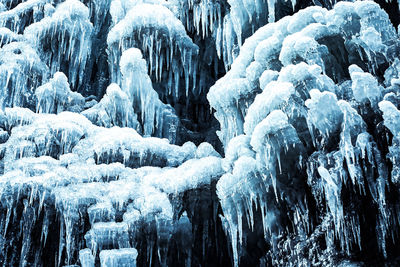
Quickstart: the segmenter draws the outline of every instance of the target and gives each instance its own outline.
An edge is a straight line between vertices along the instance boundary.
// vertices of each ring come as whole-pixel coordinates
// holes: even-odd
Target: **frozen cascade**
[[[13,113],[7,108],[2,124],[11,126],[13,133],[1,147],[6,149],[2,161],[4,168],[1,184],[1,194],[5,201],[1,208],[7,211],[1,218],[2,235],[6,237],[13,234],[23,239],[21,258],[10,257],[8,251],[13,250],[17,243],[4,244],[1,254],[6,263],[31,262],[37,266],[54,263],[58,266],[66,264],[74,264],[79,257],[82,266],[89,266],[99,257],[103,266],[113,266],[136,259],[135,247],[139,246],[143,261],[155,261],[165,264],[170,246],[187,254],[187,247],[176,247],[173,235],[188,234],[174,227],[183,225],[183,221],[174,219],[175,209],[170,202],[175,198],[181,198],[182,193],[193,188],[204,187],[217,180],[222,173],[221,160],[205,143],[197,149],[194,144],[186,144],[181,147],[170,145],[167,141],[155,138],[143,138],[131,128],[103,128],[94,125],[82,115],[66,112],[56,114],[36,114],[28,112],[28,116],[19,111],[26,119],[16,124]],[[45,250],[35,251],[36,244],[55,252],[52,259],[44,259]],[[41,229],[41,238],[36,240],[29,238],[36,229]],[[19,229],[12,226],[16,220],[21,220],[27,227]],[[16,206],[22,199],[28,212],[20,210]],[[59,226],[59,235],[49,234]],[[178,176],[182,178],[177,184],[173,179]],[[87,151],[88,147],[94,148],[92,154]],[[143,238],[149,243],[143,248]],[[85,224],[85,220],[90,221],[90,225]],[[143,236],[138,230],[143,229]],[[158,178],[165,177],[165,181]]]
[[[85,101],[82,95],[76,92],[73,92],[70,90],[68,80],[64,73],[58,71],[51,80],[47,83],[41,86],[36,89],[35,94],[37,100],[37,104],[36,111],[39,113],[59,113],[63,111],[71,111],[79,113],[83,108]]]
[[[399,193],[391,184],[398,181],[396,161],[398,152],[396,136],[391,137],[382,126],[382,116],[377,106],[383,111],[383,124],[395,135],[394,124],[398,111],[389,99],[398,105],[397,62],[396,55],[389,51],[399,51],[399,40],[386,15],[372,2],[343,3],[338,3],[331,11],[314,6],[261,28],[245,42],[230,71],[211,88],[207,96],[221,126],[219,136],[226,149],[225,175],[217,182],[217,190],[223,212],[222,222],[231,240],[234,264],[241,265],[240,260],[248,261],[248,247],[254,246],[250,237],[255,233],[263,234],[268,251],[258,264],[269,262],[278,265],[300,265],[321,262],[321,256],[329,262],[342,253],[350,258],[371,248],[363,239],[368,237],[371,230],[377,241],[375,245],[382,259],[389,257],[388,248],[392,249],[397,235],[393,228],[399,227],[398,205],[390,199]],[[366,227],[372,221],[365,218],[362,210],[354,211],[354,205],[374,206],[374,227]],[[383,64],[392,65],[385,73],[386,89],[378,79],[377,72]],[[323,240],[325,248],[307,242],[315,235],[319,235]],[[315,206],[321,219],[313,220],[309,208]],[[254,219],[258,216],[262,223],[264,230],[255,227]],[[292,226],[286,229],[281,228],[286,220],[292,222]],[[393,162],[393,167],[387,168],[385,157]],[[311,188],[311,195],[306,193],[298,188]],[[286,255],[277,256],[281,250],[288,251]],[[381,22],[371,24],[372,17]],[[349,16],[356,19],[345,21]]]
[[[340,2],[325,0],[318,1],[198,0],[84,0],[0,0],[0,266],[80,266],[84,267],[159,266],[399,266],[400,192],[400,53],[398,0]]]
[[[90,120],[95,125],[109,128],[113,126],[126,127],[135,129],[139,132],[141,132],[141,128],[139,123],[131,101],[126,93],[122,91],[120,87],[116,84],[110,84],[107,89],[106,93],[101,100],[90,108],[81,113]]]
[[[147,66],[146,62],[142,57],[140,50],[136,48],[130,48],[122,53],[122,58],[120,62],[120,71],[122,75],[121,88],[128,96],[133,105],[134,109],[140,112],[139,117],[142,123],[144,135],[151,136],[151,135],[168,138],[170,141],[175,142],[179,125],[179,119],[175,114],[171,106],[165,104],[160,101],[157,93],[153,88],[150,78],[147,73]]]
[[[148,60],[150,73],[160,80],[167,73],[165,81],[168,85],[166,94],[173,95],[176,99],[181,94],[188,94],[190,79],[194,85],[196,63],[195,58],[198,52],[198,48],[187,35],[184,27],[169,9],[161,5],[143,4],[137,5],[126,14],[125,18],[118,23],[110,30],[107,40],[110,65],[111,81],[119,84],[121,79],[119,72],[119,65],[123,51],[133,47],[139,47]],[[179,92],[179,81],[182,76],[185,80],[185,92]]]
[[[28,43],[16,41],[17,42],[11,42],[0,48],[0,88],[1,92],[0,99],[0,104],[1,108],[19,106],[34,109],[35,105],[34,88],[42,84],[47,78],[48,69],[46,65],[42,63],[36,51],[27,44]]]
[[[44,8],[46,4],[50,2],[49,0],[30,0],[26,1],[23,1],[13,9],[4,11],[0,15],[0,26],[3,27],[5,26],[10,28],[13,32],[20,33],[24,31],[25,27],[29,25],[30,20],[38,21],[43,18],[44,14]]]
[[[89,19],[89,10],[85,5],[77,0],[67,0],[59,5],[51,16],[44,18],[38,22],[32,24],[25,29],[24,34],[25,38],[31,42],[33,46],[37,48],[43,61],[49,66],[50,72],[53,74],[58,71],[64,72],[67,76],[71,86],[75,89],[82,85],[86,62],[90,54],[91,38],[93,31],[93,26]]]

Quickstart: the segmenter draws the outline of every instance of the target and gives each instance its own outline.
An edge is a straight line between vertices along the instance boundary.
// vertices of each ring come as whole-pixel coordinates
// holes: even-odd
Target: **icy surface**
[[[52,74],[60,70],[66,73],[71,84],[75,88],[79,87],[83,82],[85,65],[90,54],[91,42],[91,37],[93,30],[93,26],[89,19],[89,9],[82,3],[77,0],[67,0],[59,5],[51,16],[46,17],[36,23],[34,23],[25,29],[24,34],[25,38],[31,42],[33,46],[37,48],[40,52],[42,60],[48,65]],[[53,40],[47,45],[48,40]]]
[[[51,80],[47,83],[41,86],[36,89],[35,94],[37,100],[37,104],[36,111],[39,113],[59,113],[63,111],[71,111],[79,113],[83,108],[85,101],[82,95],[76,92],[72,92],[69,87],[68,78],[61,72],[57,72]]]
[[[64,0],[0,0],[0,266],[80,266],[84,267],[155,266],[397,266],[399,261],[400,205],[400,53],[398,0],[384,2],[354,1],[206,0]]]

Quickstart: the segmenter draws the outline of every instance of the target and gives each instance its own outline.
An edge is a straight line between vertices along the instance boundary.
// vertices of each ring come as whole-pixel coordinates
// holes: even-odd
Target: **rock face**
[[[400,41],[398,31],[400,5],[398,1],[362,1],[348,2],[310,1],[124,0],[0,0],[0,266],[80,266],[84,267],[163,266],[395,266],[400,264]]]

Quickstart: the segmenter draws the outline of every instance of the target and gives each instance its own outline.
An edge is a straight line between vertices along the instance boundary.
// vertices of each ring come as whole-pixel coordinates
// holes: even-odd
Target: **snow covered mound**
[[[0,266],[80,266],[84,267],[173,266],[398,266],[400,259],[400,41],[398,31],[400,8],[398,0],[376,3],[369,1],[339,2],[324,0],[319,1],[197,0],[0,0]]]

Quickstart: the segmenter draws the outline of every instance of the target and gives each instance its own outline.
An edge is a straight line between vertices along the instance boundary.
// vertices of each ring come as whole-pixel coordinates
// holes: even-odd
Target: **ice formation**
[[[77,0],[67,0],[59,5],[51,15],[46,17],[39,21],[28,26],[24,31],[24,36],[40,53],[42,59],[48,66],[52,74],[58,71],[63,71],[67,76],[73,88],[77,88],[83,83],[85,66],[90,53],[91,43],[91,38],[93,30],[93,26],[89,19],[89,9],[82,3]]]
[[[36,111],[39,113],[58,113],[64,111],[73,111],[78,113],[82,111],[85,101],[82,95],[76,92],[73,92],[70,90],[68,80],[64,73],[58,71],[51,80],[47,83],[41,86],[36,89],[35,93],[37,104]]]
[[[130,48],[135,47],[140,47],[148,59],[150,72],[158,79],[161,79],[167,72],[168,94],[173,94],[177,99],[179,96],[179,81],[182,76],[185,80],[186,95],[188,92],[190,79],[194,79],[195,75],[195,62],[193,58],[197,54],[198,48],[187,35],[184,27],[181,21],[177,19],[171,11],[162,5],[156,5],[144,3],[136,5],[131,10],[127,12],[126,16],[111,29],[108,35],[107,41],[108,45],[109,61],[112,62],[110,71],[111,75],[111,81],[120,83],[119,67],[119,63],[121,59],[121,53]]]
[[[248,261],[247,254],[253,243],[247,239],[258,229],[254,225],[254,217],[260,214],[264,230],[258,233],[264,237],[269,250],[259,264],[285,265],[282,261],[295,265],[310,264],[321,261],[321,254],[331,263],[333,255],[353,255],[371,249],[363,241],[373,230],[377,239],[376,246],[384,259],[388,257],[388,248],[393,246],[397,235],[393,230],[398,220],[398,205],[390,200],[394,192],[390,192],[391,183],[397,184],[395,121],[398,115],[397,104],[398,87],[396,83],[399,42],[398,36],[385,13],[373,2],[360,2],[350,3],[340,2],[330,11],[319,7],[311,7],[260,28],[254,35],[247,39],[232,67],[210,90],[208,98],[221,125],[220,139],[227,148],[225,168],[227,172],[217,183],[217,190],[223,212],[223,223],[230,237],[235,266],[241,264],[241,258]],[[362,215],[364,211],[354,211],[354,205],[373,207],[376,220],[370,231],[367,225],[371,222]],[[311,243],[314,234],[324,238],[325,249]],[[393,135],[394,146],[389,144],[386,130],[382,126],[382,122]],[[318,219],[314,221],[309,209],[317,204]],[[378,80],[383,76],[382,70],[392,64],[385,73],[386,89]],[[294,224],[288,229],[281,228],[287,219]],[[289,253],[281,257],[279,251],[288,249]],[[310,196],[301,188],[311,188]],[[392,161],[389,168],[386,159]]]
[[[397,266],[400,258],[400,166],[400,42],[398,28],[400,14],[399,1],[337,1],[145,0],[0,0],[0,266],[80,266],[84,267],[161,266]]]

